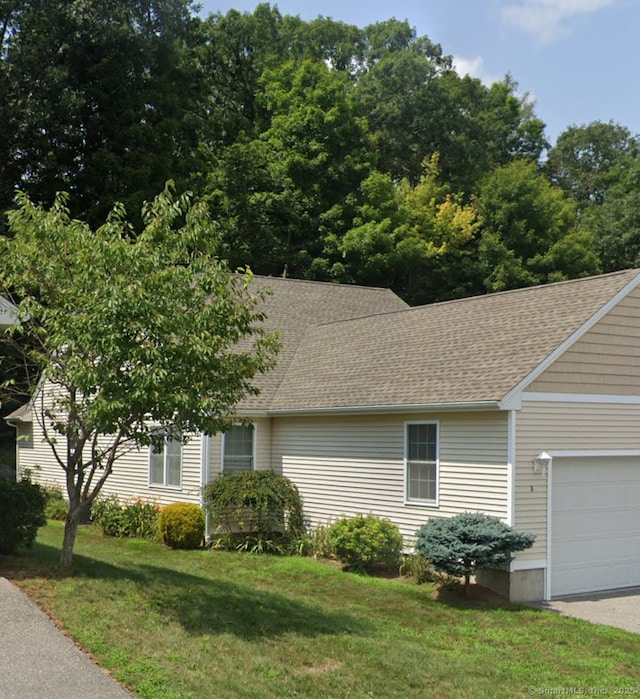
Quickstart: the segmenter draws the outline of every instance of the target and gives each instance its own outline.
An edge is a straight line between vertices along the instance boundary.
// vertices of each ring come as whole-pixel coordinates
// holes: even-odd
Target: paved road
[[[0,699],[126,699],[132,697],[119,684],[76,647],[26,595],[4,578],[0,578]]]
[[[640,633],[640,587],[635,587],[620,590],[569,596],[535,604],[539,608],[554,611],[563,615],[583,619],[596,624],[606,625],[619,628],[636,633]]]

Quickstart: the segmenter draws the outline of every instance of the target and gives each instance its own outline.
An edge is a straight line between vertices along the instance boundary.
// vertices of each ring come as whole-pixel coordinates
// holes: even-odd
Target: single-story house
[[[446,517],[465,511],[482,511],[537,536],[533,548],[518,554],[508,570],[482,573],[482,581],[517,601],[547,599],[553,596],[640,585],[640,270],[629,271],[411,308],[387,290],[283,279],[257,277],[254,284],[274,291],[265,303],[268,327],[281,329],[284,346],[276,369],[260,379],[261,394],[238,406],[238,414],[251,420],[252,426],[237,426],[225,435],[199,436],[165,454],[142,449],[118,464],[106,485],[107,492],[165,502],[184,500],[200,502],[202,485],[221,472],[252,468],[275,469],[295,481],[303,497],[306,513],[313,524],[327,523],[340,516],[371,512],[397,522],[409,545],[418,527],[431,517]],[[38,426],[27,409],[13,419],[23,440],[18,442],[18,468],[31,468],[43,482],[61,482],[61,473],[42,442]]]

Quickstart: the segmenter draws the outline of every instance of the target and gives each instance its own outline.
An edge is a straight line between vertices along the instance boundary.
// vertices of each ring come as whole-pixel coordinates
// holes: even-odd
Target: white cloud
[[[471,77],[480,79],[483,84],[490,85],[495,82],[499,82],[502,78],[490,75],[486,71],[482,57],[466,58],[459,56],[453,56],[453,67],[460,76],[468,75]]]
[[[569,31],[566,22],[578,14],[587,14],[614,4],[617,0],[520,0],[519,4],[509,4],[503,10],[503,18],[506,22],[534,35],[546,42],[553,41]]]

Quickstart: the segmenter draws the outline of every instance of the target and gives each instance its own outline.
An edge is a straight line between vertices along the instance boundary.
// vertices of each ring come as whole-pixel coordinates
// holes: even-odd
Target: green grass
[[[469,601],[452,595],[440,601],[431,598],[432,588],[389,579],[358,577],[312,559],[261,556],[209,551],[192,552],[172,551],[146,541],[108,539],[90,526],[79,530],[73,574],[62,573],[57,567],[63,525],[54,522],[41,530],[34,550],[20,556],[0,558],[0,574],[12,579],[57,620],[62,628],[137,696],[149,698],[282,699],[287,697],[332,698],[518,697],[584,690],[585,695],[611,696],[640,690],[640,636],[523,607]]]

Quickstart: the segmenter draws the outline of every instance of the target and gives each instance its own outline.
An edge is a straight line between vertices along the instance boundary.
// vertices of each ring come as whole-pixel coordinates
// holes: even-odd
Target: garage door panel
[[[554,458],[552,474],[551,549],[551,595],[559,595],[640,585],[640,458]]]

